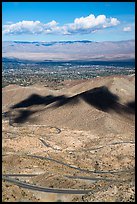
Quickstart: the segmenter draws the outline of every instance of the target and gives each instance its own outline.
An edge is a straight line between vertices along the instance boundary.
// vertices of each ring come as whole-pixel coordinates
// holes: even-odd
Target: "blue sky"
[[[3,2],[2,5],[2,40],[7,41],[17,40],[22,41],[52,41],[75,40],[80,40],[103,41],[114,41],[135,39],[135,2]]]

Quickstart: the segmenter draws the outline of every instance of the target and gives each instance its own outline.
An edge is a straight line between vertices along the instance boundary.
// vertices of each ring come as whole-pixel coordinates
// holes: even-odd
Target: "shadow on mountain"
[[[54,102],[59,101],[65,102],[67,98],[64,95],[55,97],[56,96],[49,95],[45,97],[43,96],[41,96],[37,94],[33,94],[26,99],[18,103],[11,107],[12,109],[19,108],[24,108],[36,105],[48,105]]]
[[[132,102],[127,103],[127,105],[135,114],[135,101],[130,101]]]
[[[67,97],[63,95],[59,96],[54,96],[50,95],[46,96],[41,96],[37,94],[33,94],[26,99],[10,107],[10,111],[8,112],[12,113],[8,115],[10,115],[10,125],[14,123],[24,123],[29,120],[30,120],[31,115],[32,115],[37,112],[42,112],[39,109],[34,111],[30,110],[26,110],[23,108],[28,108],[30,107],[42,105],[46,106],[52,104],[52,103],[56,103],[56,105],[53,105],[57,107],[62,106],[68,103],[71,104],[72,102],[76,103],[75,100],[72,100],[71,97]],[[4,116],[4,113],[3,114]]]
[[[37,94],[33,94],[26,99],[18,103],[11,107],[11,111],[15,110],[19,112],[18,113],[17,116],[13,118],[13,123],[23,123],[29,120],[31,115],[35,114],[33,113],[44,111],[42,110],[37,110],[33,111],[29,110],[23,110],[24,108],[28,108],[29,107],[43,105],[45,106],[53,103],[53,107],[57,108],[66,104],[69,105],[75,105],[79,103],[79,99],[81,99],[93,107],[97,109],[105,112],[109,112],[111,109],[119,114],[127,113],[134,114],[133,110],[135,107],[135,102],[129,102],[128,104],[124,105],[120,104],[119,102],[119,98],[117,95],[110,92],[107,87],[103,86],[101,86],[76,95],[71,97],[68,97],[64,95],[58,96],[54,96],[50,95],[46,96],[41,96]]]
[[[93,106],[99,110],[106,112],[108,112],[112,110],[118,113],[119,114],[134,114],[134,110],[133,112],[135,106],[135,102],[130,102],[126,104],[120,104],[119,101],[119,96],[110,92],[107,87],[103,86],[102,87],[98,87],[80,94],[80,96],[84,101]]]
[[[105,112],[109,111],[111,109],[115,109],[116,107],[117,101],[118,103],[119,98],[118,96],[110,92],[107,87],[103,86],[102,87],[98,87],[80,94],[80,97],[89,104],[95,107],[100,110],[104,111]]]
[[[15,123],[24,123],[28,120],[30,116],[36,112],[38,111],[23,110],[19,110],[16,112],[11,112],[9,119],[9,124],[12,125]]]

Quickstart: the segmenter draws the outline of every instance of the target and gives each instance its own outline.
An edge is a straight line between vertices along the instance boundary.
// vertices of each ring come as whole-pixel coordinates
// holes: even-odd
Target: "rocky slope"
[[[135,153],[134,149],[135,125],[135,76],[113,76],[111,77],[103,77],[85,81],[66,81],[63,88],[59,90],[53,90],[40,86],[36,85],[28,87],[20,87],[13,84],[2,89],[2,106],[3,118],[2,122],[3,134],[3,143],[2,147],[3,153],[3,201],[57,201],[89,201],[114,202],[129,202],[134,201],[134,171]],[[81,195],[71,194],[41,192],[20,187],[15,182],[18,178],[20,182],[25,181],[29,184],[53,189],[64,189],[87,190],[91,191]]]

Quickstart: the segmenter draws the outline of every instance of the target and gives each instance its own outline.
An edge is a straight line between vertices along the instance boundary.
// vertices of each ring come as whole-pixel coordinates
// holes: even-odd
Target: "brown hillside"
[[[135,164],[135,76],[120,76],[104,77],[88,80],[65,81],[63,89],[55,90],[36,85],[26,87],[22,87],[15,85],[10,85],[2,89],[2,142],[3,168],[2,197],[3,201],[9,201],[24,202],[28,201],[41,202],[47,202],[51,201],[55,202],[59,200],[64,201],[76,202],[80,201],[85,202],[130,202],[135,201],[135,174],[134,170]],[[54,193],[55,189],[78,190],[84,190],[84,193],[78,195],[66,193]],[[44,188],[50,188],[51,193],[34,190],[37,186]],[[32,189],[24,188],[18,182],[26,182],[30,185],[33,185]],[[89,193],[85,192],[87,189]]]

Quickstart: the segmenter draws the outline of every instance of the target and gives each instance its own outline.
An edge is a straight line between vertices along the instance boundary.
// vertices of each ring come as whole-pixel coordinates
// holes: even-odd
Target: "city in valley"
[[[2,202],[135,202],[135,2],[2,2]]]
[[[133,61],[126,64],[113,62],[100,64],[101,63],[81,62],[47,62],[38,64],[25,62],[3,61],[2,114],[2,127],[3,143],[2,147],[3,161],[3,201],[17,201],[21,202],[33,201],[35,202],[50,201],[58,202],[75,201],[112,201],[130,202],[134,201],[134,163],[135,103],[135,70]]]

